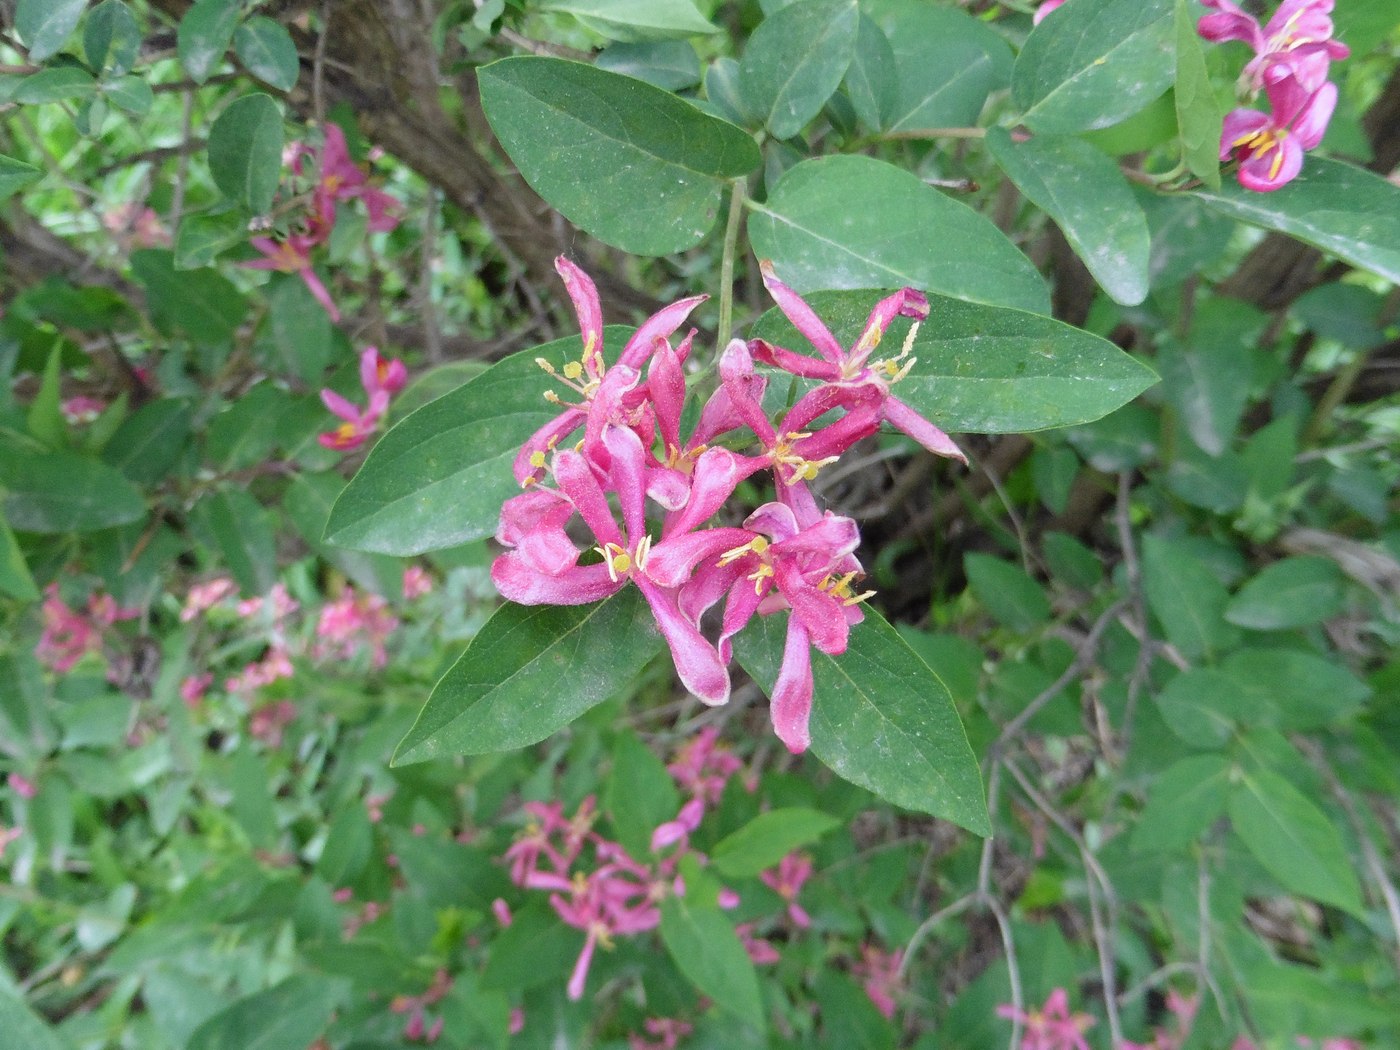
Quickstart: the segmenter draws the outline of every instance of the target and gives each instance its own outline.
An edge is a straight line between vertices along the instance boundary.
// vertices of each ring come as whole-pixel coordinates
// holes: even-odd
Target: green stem
[[[738,178],[732,183],[729,207],[721,263],[719,308],[720,312],[717,333],[716,360],[728,343],[731,335],[734,289],[734,264],[743,203],[746,195],[746,179]]]

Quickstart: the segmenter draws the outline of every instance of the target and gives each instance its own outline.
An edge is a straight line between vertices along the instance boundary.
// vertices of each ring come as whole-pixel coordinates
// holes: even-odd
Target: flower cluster
[[[1090,1050],[1083,1034],[1096,1022],[1092,1016],[1081,1013],[1070,1014],[1067,993],[1064,988],[1056,988],[1050,994],[1043,1007],[1020,1011],[1011,1005],[1002,1005],[996,1010],[999,1016],[1016,1021],[1025,1026],[1020,1050]]]
[[[1319,145],[1337,102],[1337,86],[1328,80],[1330,61],[1347,57],[1350,49],[1332,38],[1333,24],[1329,16],[1335,0],[1285,0],[1265,26],[1229,0],[1202,0],[1214,13],[1203,16],[1197,25],[1200,35],[1210,41],[1240,40],[1250,45],[1255,53],[1242,72],[1239,85],[1242,97],[1252,103],[1262,91],[1270,104],[1268,113],[1248,107],[1236,108],[1225,117],[1220,148],[1220,160],[1239,159],[1238,179],[1245,188],[1261,192],[1276,190],[1296,177],[1302,166],[1304,152]]]
[[[648,603],[686,689],[711,706],[726,703],[733,638],[754,616],[790,611],[782,666],[771,698],[774,731],[794,754],[806,750],[812,692],[811,647],[833,656],[845,651],[850,627],[862,619],[860,604],[868,595],[851,588],[864,571],[854,555],[860,537],[855,521],[821,509],[807,483],[857,442],[888,422],[939,455],[963,458],[948,437],[890,392],[908,372],[914,331],[929,311],[925,296],[907,287],[878,303],[854,347],[845,350],[807,304],[765,265],[762,279],[780,308],[820,354],[816,359],[760,340],[729,342],[719,362],[720,383],[687,435],[681,431],[693,330],[673,345],[672,338],[705,296],[689,297],[664,308],[644,322],[611,365],[604,360],[601,306],[592,280],[563,256],[555,262],[578,315],[583,344],[581,356],[559,367],[541,358],[540,366],[578,397],[568,404],[549,392],[562,411],[525,442],[514,463],[515,475],[526,491],[504,504],[496,537],[508,550],[493,562],[492,578],[503,597],[524,604],[589,604],[634,583]],[[761,472],[771,473],[777,498],[755,509],[739,527],[706,527],[743,481]],[[817,383],[774,423],[762,403],[767,383],[756,362]],[[900,354],[871,361],[888,327],[900,315],[916,322]],[[579,549],[566,529],[577,515],[594,537],[591,548]],[[701,620],[723,600],[719,637],[712,641],[701,632]],[[747,439],[759,446],[749,455],[731,449]]]
[[[322,389],[321,398],[326,407],[343,422],[333,430],[319,435],[318,441],[327,449],[345,452],[358,448],[372,435],[387,412],[392,396],[404,388],[407,380],[406,368],[400,359],[385,359],[375,347],[368,347],[360,356],[360,380],[368,401],[363,408],[330,389]]]
[[[308,175],[314,167],[316,180],[309,194],[309,207],[296,230],[281,238],[262,236],[252,238],[251,243],[264,257],[243,264],[249,268],[298,274],[316,299],[337,322],[340,314],[327,289],[312,266],[311,251],[328,240],[335,225],[337,203],[353,199],[362,200],[368,214],[368,229],[373,232],[388,232],[398,225],[402,209],[397,199],[371,185],[368,176],[351,158],[344,133],[338,125],[328,122],[323,129],[323,142],[319,150],[295,143],[290,150],[291,165],[296,176]]]
[[[87,653],[102,653],[103,636],[116,622],[133,619],[139,614],[138,610],[120,608],[111,596],[94,593],[88,599],[86,611],[80,612],[68,606],[60,595],[57,584],[50,584],[46,589],[41,611],[44,628],[34,653],[40,662],[60,673],[66,673]]]

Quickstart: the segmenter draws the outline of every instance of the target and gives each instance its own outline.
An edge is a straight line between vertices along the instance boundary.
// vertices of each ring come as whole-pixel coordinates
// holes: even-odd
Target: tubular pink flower
[[[1251,109],[1236,109],[1226,116],[1223,124],[1220,156],[1223,161],[1235,155],[1240,161],[1238,178],[1242,186],[1258,192],[1269,192],[1278,189],[1296,177],[1302,167],[1304,150],[1313,148],[1321,141],[1336,103],[1337,90],[1334,84],[1327,83],[1309,93],[1299,81],[1292,66],[1281,62],[1270,67],[1263,76],[1272,111],[1269,115]]]
[[[1242,72],[1241,83],[1251,95],[1265,88],[1267,69],[1281,61],[1291,62],[1298,70],[1298,75],[1309,91],[1316,91],[1327,78],[1329,61],[1347,58],[1351,51],[1343,44],[1333,39],[1333,23],[1329,16],[1335,0],[1285,0],[1262,30],[1257,20],[1229,0],[1201,0],[1219,13],[1203,16],[1198,23],[1198,32],[1203,38],[1213,41],[1239,40],[1250,45],[1255,54]]]
[[[1041,1009],[1017,1010],[1010,1004],[999,1006],[996,1011],[999,1016],[1020,1021],[1026,1027],[1020,1050],[1091,1050],[1082,1034],[1095,1023],[1095,1019],[1087,1014],[1070,1014],[1065,988],[1054,989]]]
[[[776,869],[770,869],[760,873],[760,879],[786,902],[788,914],[795,926],[804,929],[811,927],[811,919],[807,912],[797,903],[796,898],[802,887],[812,874],[813,864],[809,856],[799,853],[791,853],[783,857]]]
[[[1066,2],[1066,0],[1046,0],[1037,9],[1033,15],[1033,24],[1038,26],[1045,17]]]
[[[363,351],[360,358],[360,376],[363,389],[371,395],[379,391],[392,395],[402,390],[407,383],[407,371],[402,359],[385,359],[374,346],[370,346]]]
[[[895,997],[902,991],[899,970],[902,960],[902,951],[886,952],[869,943],[861,946],[862,958],[853,967],[854,973],[865,978],[863,986],[867,996],[887,1021],[893,1019],[896,1008]]]
[[[281,241],[266,237],[253,237],[250,244],[264,255],[263,259],[247,261],[241,264],[246,268],[298,274],[316,299],[328,313],[333,321],[340,321],[340,314],[326,287],[312,266],[309,253],[311,248],[320,242],[313,235],[291,234]]]
[[[369,215],[368,228],[374,232],[386,232],[394,229],[400,221],[402,205],[396,198],[370,185],[368,175],[351,159],[343,130],[334,122],[327,122],[323,127],[324,141],[318,155],[318,181],[314,194],[314,204],[317,215],[330,217],[328,225],[333,225],[334,206],[336,201],[357,198],[363,200]]]

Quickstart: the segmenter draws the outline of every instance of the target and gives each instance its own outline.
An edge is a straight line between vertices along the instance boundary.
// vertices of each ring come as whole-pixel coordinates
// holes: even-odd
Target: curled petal
[[[702,702],[712,706],[722,705],[729,700],[730,682],[726,666],[715,649],[701,634],[697,627],[679,612],[675,590],[658,587],[643,576],[636,576],[635,580],[648,602],[662,634],[669,646],[678,675],[683,685]]]
[[[927,318],[929,311],[929,302],[923,294],[912,288],[907,287],[879,302],[872,311],[860,336],[844,366],[848,374],[863,366],[872,351],[878,346],[890,324],[898,316],[910,317],[921,321]]]
[[[645,532],[645,453],[640,440],[634,432],[626,427],[609,426],[604,429],[603,439],[611,457],[610,483],[617,491],[630,544],[639,541]]]
[[[944,431],[935,426],[897,398],[889,397],[885,402],[883,412],[885,420],[912,438],[929,451],[937,455],[955,459],[965,464],[967,460],[966,456]]]
[[[668,340],[695,308],[708,299],[708,295],[699,295],[680,300],[665,307],[647,319],[628,342],[619,356],[618,363],[639,370],[654,350],[656,342]]]
[[[709,448],[697,459],[692,475],[689,496],[683,509],[666,523],[666,535],[691,531],[712,517],[729,498],[739,483],[754,472],[761,461],[739,456],[722,447]]]
[[[750,343],[750,351],[753,357],[760,362],[801,377],[820,379],[834,382],[842,377],[841,366],[826,360],[819,360],[773,345],[762,339],[752,339]]]
[[[1338,90],[1335,84],[1328,82],[1322,85],[1310,98],[1298,115],[1293,125],[1293,133],[1300,147],[1305,150],[1313,149],[1320,143],[1326,131],[1337,102]]]
[[[813,688],[808,637],[799,619],[793,615],[789,620],[782,665],[770,702],[770,712],[775,733],[793,755],[803,753],[810,744],[809,725]]]
[[[572,302],[579,322],[581,335],[585,346],[585,362],[594,355],[601,353],[603,338],[602,310],[596,286],[590,277],[565,256],[561,255],[555,259],[555,268],[565,284],[565,288]]]
[[[508,551],[497,558],[492,564],[491,577],[500,594],[507,599],[523,605],[577,605],[586,604],[606,598],[621,588],[625,581],[612,581],[604,564],[576,566],[558,574],[543,573],[519,551]]]
[[[523,484],[529,479],[537,481],[545,476],[544,462],[551,450],[559,443],[576,431],[586,421],[586,415],[581,409],[569,408],[539,429],[524,443],[513,464],[513,471],[517,481]]]
[[[629,545],[618,527],[603,491],[586,459],[579,453],[568,449],[556,454],[554,460],[554,474],[560,488],[571,501],[600,544],[612,543],[627,549]]]
[[[348,422],[357,423],[362,419],[364,413],[361,408],[339,394],[329,389],[322,389],[321,398],[327,409],[340,418]]]
[[[844,361],[844,351],[830,331],[815,313],[797,293],[777,279],[772,263],[765,260],[760,262],[760,269],[765,286],[783,313],[825,360],[840,368]]]
[[[664,587],[680,587],[690,580],[697,566],[719,557],[724,552],[741,546],[753,539],[753,534],[742,529],[730,528],[718,528],[696,532],[683,532],[663,540],[652,548],[648,558],[645,571],[652,580]]]

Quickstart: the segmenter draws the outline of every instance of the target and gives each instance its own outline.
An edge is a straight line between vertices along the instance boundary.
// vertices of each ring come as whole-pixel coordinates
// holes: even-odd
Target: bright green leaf
[[[1214,191],[1220,188],[1219,154],[1223,115],[1213,90],[1201,40],[1196,27],[1197,4],[1189,0],[1175,0],[1175,40],[1176,66],[1174,99],[1182,146],[1183,158],[1189,170]]]
[[[103,0],[89,12],[84,28],[84,50],[89,66],[100,72],[110,59],[112,74],[119,76],[129,71],[137,60],[142,37],[140,26],[127,4],[120,0]]]
[[[884,288],[907,285],[968,300],[1048,314],[1049,300],[1045,284],[1032,265],[987,218],[925,184],[918,176],[886,162],[863,156],[830,156],[801,162],[783,174],[765,204],[752,203],[748,227],[755,254],[773,261],[779,277],[800,292],[827,289]]]
[[[544,0],[539,9],[565,12],[572,15],[589,28],[611,40],[634,43],[670,40],[717,32],[719,28],[703,17],[690,0]]]
[[[270,209],[280,180],[284,139],[281,111],[271,97],[263,92],[235,99],[214,122],[209,135],[208,149],[210,168],[215,182],[227,197],[246,206],[254,213],[261,214]]]
[[[549,58],[528,56],[503,59],[478,71],[482,105],[504,149],[533,188],[567,218],[601,240],[635,255],[665,255],[699,244],[714,225],[729,181],[754,171],[762,160],[752,138],[738,127],[708,115],[674,95],[636,79],[578,63]]]
[[[14,1047],[26,1050],[71,1050],[70,1046],[23,1002],[6,988],[0,988],[0,1031],[5,1032],[5,1037]]]
[[[186,1050],[301,1050],[324,1033],[341,998],[334,982],[322,976],[296,975],[270,988],[238,1000],[200,1025],[191,1037]]]
[[[818,114],[844,78],[854,52],[859,16],[856,0],[803,0],[785,7],[764,19],[750,37],[740,63],[740,84],[748,109],[762,117],[771,134],[780,140],[794,136]]]
[[[983,836],[991,832],[979,770],[947,687],[886,621],[870,608],[863,623],[852,628],[847,651],[837,658],[813,651],[814,696],[811,718],[811,751],[837,774],[895,804],[943,818]],[[769,692],[777,676],[784,646],[785,616],[771,615],[753,623],[736,639],[736,655],[746,670]]]
[[[1133,852],[1176,854],[1186,849],[1226,811],[1231,763],[1222,755],[1210,754],[1190,757],[1176,763],[1159,775],[1149,790],[1147,803],[1140,815],[1131,839]]]
[[[28,49],[30,62],[40,63],[58,52],[76,28],[87,5],[87,0],[20,0],[14,10],[14,26]]]
[[[1197,561],[1193,550],[1175,540],[1148,535],[1143,541],[1142,562],[1144,588],[1149,606],[1165,630],[1167,638],[1188,661],[1217,654],[1233,646],[1239,639],[1239,630],[1225,622],[1223,615],[1229,594],[1208,567]]]
[[[6,156],[0,156],[0,201],[38,181],[44,173],[38,168]]]
[[[22,531],[46,533],[84,532],[112,527],[141,519],[146,513],[145,503],[141,493],[116,471],[100,461],[66,452],[39,453],[17,456],[6,453],[0,456],[0,489],[7,490],[4,502],[5,516],[13,527]]]
[[[602,602],[584,606],[522,606],[511,603],[501,606],[476,635],[469,648],[438,683],[414,726],[400,743],[394,757],[395,765],[417,762],[452,754],[476,754],[520,748],[544,739],[591,708],[620,692],[662,647],[648,606],[636,588],[628,587]]]
[[[78,66],[62,65],[43,69],[25,78],[14,93],[14,101],[24,104],[39,104],[76,99],[91,99],[96,93],[96,82],[87,71]]]
[[[1343,605],[1342,574],[1336,562],[1328,558],[1312,556],[1288,558],[1271,564],[1243,586],[1226,607],[1225,618],[1240,627],[1264,631],[1294,628],[1322,622],[1339,612]]]
[[[197,269],[209,265],[224,251],[247,242],[249,236],[246,216],[234,209],[212,214],[190,214],[182,217],[175,239],[174,250],[174,264],[177,270]]]
[[[998,164],[1028,199],[1045,210],[1061,229],[1069,243],[1110,298],[1127,306],[1139,303],[1147,296],[1150,243],[1147,221],[1118,165],[1093,146],[1071,137],[1038,136],[1017,143],[1005,129],[995,127],[988,132],[986,143]]]
[[[1030,35],[1016,62],[1012,79],[1012,100],[1023,112],[1022,121],[1040,133],[1068,133],[1111,126],[1144,108],[1171,85],[1175,77],[1173,0],[1074,0],[1074,6],[1057,17],[1045,19]]]
[[[0,592],[23,601],[37,601],[40,596],[22,552],[15,537],[4,519],[0,517]]]
[[[712,863],[721,874],[730,878],[750,877],[778,864],[789,852],[814,843],[841,823],[837,819],[819,811],[797,807],[771,810],[761,814],[719,842],[710,853]]]
[[[136,76],[124,76],[108,82],[102,86],[103,96],[119,109],[133,116],[140,117],[148,113],[154,102],[154,95],[149,83],[143,78]]]
[[[203,84],[209,77],[214,67],[223,57],[229,46],[241,12],[241,4],[236,0],[198,0],[184,13],[177,31],[177,54],[187,73],[196,83]]]
[[[236,29],[233,39],[235,51],[240,61],[253,75],[273,87],[283,91],[290,91],[296,84],[300,70],[300,64],[295,43],[287,29],[277,21],[265,16],[256,16],[247,20]]]
[[[717,1005],[758,1030],[763,1027],[763,1010],[754,966],[728,919],[716,908],[699,906],[687,897],[670,895],[661,902],[661,939],[677,967],[701,992],[714,1000]]]

